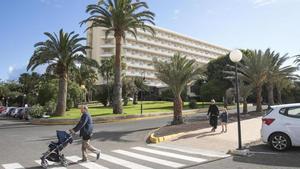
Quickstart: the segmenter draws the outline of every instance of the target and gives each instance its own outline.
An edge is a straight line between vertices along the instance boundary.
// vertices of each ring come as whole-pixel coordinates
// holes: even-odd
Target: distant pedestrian
[[[222,129],[222,131],[220,131],[226,133],[227,131],[228,116],[228,113],[226,107],[224,107],[221,114],[220,113],[220,118]]]
[[[68,130],[72,133],[75,133],[79,131],[80,129],[80,137],[82,137],[82,160],[78,161],[81,162],[86,162],[88,159],[87,150],[88,150],[96,154],[97,161],[99,159],[100,155],[100,150],[97,149],[90,144],[90,140],[92,136],[93,132],[93,124],[92,119],[89,113],[88,112],[88,108],[86,105],[82,105],[84,106],[81,106],[81,114],[82,112],[81,118],[77,125],[72,129]]]
[[[212,98],[211,103],[209,107],[207,115],[209,116],[209,122],[212,127],[212,130],[210,131],[215,132],[216,128],[217,128],[218,122],[219,110],[217,106],[215,104],[215,100],[213,99]]]

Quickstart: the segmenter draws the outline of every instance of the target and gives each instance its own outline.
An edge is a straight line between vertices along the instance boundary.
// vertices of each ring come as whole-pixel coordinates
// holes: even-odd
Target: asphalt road
[[[114,157],[135,163],[123,165],[119,163],[115,164],[116,160],[114,162],[100,159],[99,161],[94,161],[95,157],[91,157],[92,163],[90,167],[86,166],[84,167],[74,163],[67,168],[100,168],[94,165],[103,165],[107,168],[117,169],[126,168],[125,165],[132,165],[138,169],[142,169],[141,166],[135,165],[137,164],[151,168],[159,169],[176,168],[193,165],[204,160],[214,160],[214,157],[205,157],[201,155],[193,155],[193,157],[197,159],[191,160],[187,159],[179,155],[185,155],[191,158],[191,154],[179,153],[175,151],[162,149],[148,146],[146,143],[147,135],[156,128],[169,124],[172,117],[166,117],[162,118],[158,118],[145,120],[120,122],[101,124],[95,124],[92,144],[96,147],[101,149],[102,153]],[[48,144],[52,141],[56,141],[56,130],[67,130],[74,126],[66,126],[62,125],[52,126],[44,126],[32,125],[27,122],[16,120],[2,120],[0,122],[0,168],[15,169],[19,164],[23,167],[32,169],[41,167],[34,160],[38,160],[42,153],[46,152]],[[64,151],[65,156],[76,156],[76,159],[81,157],[81,142],[80,138],[76,137],[74,143],[65,148]],[[154,150],[159,151],[159,154],[133,149],[135,147],[141,147],[147,150]],[[176,155],[175,159],[165,155],[162,155],[161,152],[166,153],[172,153]],[[192,119],[198,117],[191,116]]]
[[[291,150],[284,152],[277,152],[273,151],[270,147],[262,143],[257,144],[250,147],[250,152],[251,152],[249,156],[234,156],[220,160],[215,161],[204,164],[198,165],[193,166],[195,167],[187,167],[190,169],[246,169],[300,169],[300,148],[293,147]]]
[[[101,168],[120,169],[128,168],[143,169],[147,169],[151,168],[156,169],[181,168],[214,168],[218,169],[229,168],[247,169],[260,168],[300,168],[300,153],[299,149],[281,154],[269,154],[257,153],[249,157],[231,157],[221,160],[220,157],[206,156],[200,153],[188,153],[184,150],[180,151],[150,146],[146,144],[146,137],[148,133],[159,127],[170,123],[171,117],[160,118],[144,120],[119,122],[102,124],[95,124],[94,135],[91,143],[96,147],[101,149],[103,154],[102,159],[96,161],[91,157],[91,162],[86,164],[70,163],[69,169],[86,168],[97,169]],[[41,168],[39,164],[35,162],[47,149],[49,142],[56,140],[55,130],[67,130],[73,126],[42,126],[32,125],[27,122],[16,120],[2,120],[0,122],[0,168],[11,169],[23,168],[36,169]],[[75,142],[64,149],[65,156],[70,157],[73,161],[81,157],[81,143],[79,138],[75,137]],[[270,152],[270,149],[264,145],[252,146],[253,151],[262,152]],[[199,115],[193,115],[187,119],[195,119],[200,118]],[[55,165],[50,168],[57,169],[65,169]],[[205,162],[200,165],[197,164]]]

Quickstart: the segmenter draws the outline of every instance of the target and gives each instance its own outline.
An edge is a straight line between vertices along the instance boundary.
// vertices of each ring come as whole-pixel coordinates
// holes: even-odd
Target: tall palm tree
[[[48,32],[43,33],[49,38],[45,41],[39,42],[34,45],[35,49],[33,56],[31,58],[27,67],[27,70],[33,70],[37,67],[41,65],[48,64],[47,70],[52,70],[53,73],[58,75],[59,79],[59,89],[56,110],[54,114],[60,116],[64,115],[66,108],[67,89],[69,70],[77,64],[79,63],[83,64],[96,66],[97,64],[96,60],[89,59],[85,57],[86,51],[89,47],[81,44],[82,40],[83,41],[87,39],[79,37],[79,34],[74,34],[74,32],[68,33],[64,32],[62,28],[58,34],[54,33],[52,34]]]
[[[121,57],[122,39],[125,40],[126,33],[132,34],[136,38],[138,28],[148,32],[155,33],[152,27],[146,24],[146,22],[154,25],[154,18],[155,14],[148,10],[148,6],[146,2],[127,0],[101,0],[96,4],[92,4],[87,6],[86,12],[92,15],[85,20],[81,22],[81,24],[90,23],[92,24],[87,28],[89,29],[95,27],[102,27],[107,28],[105,33],[107,37],[111,33],[113,33],[115,40],[115,59],[114,68],[115,72],[114,77],[114,93],[113,114],[121,114],[123,111],[121,100],[122,98],[121,94],[122,94],[121,68]]]
[[[74,73],[75,75],[75,80],[79,86],[83,88],[84,89],[85,97],[85,102],[91,100],[91,96],[92,92],[91,91],[94,85],[98,79],[98,77],[96,71],[92,67],[85,65],[81,65],[79,69],[75,69]]]
[[[182,57],[181,54],[177,53],[168,61],[163,62],[163,61],[154,60],[154,66],[157,73],[156,72],[156,77],[166,84],[168,85],[168,86],[171,90],[174,96],[174,116],[172,124],[179,124],[183,123],[182,112],[182,101],[181,94],[187,84],[193,80],[198,77],[200,77],[200,74],[204,71],[199,67],[197,67],[196,62],[193,60],[189,60],[185,57]]]
[[[287,65],[289,66],[283,66],[283,65],[289,58],[286,53],[284,56],[280,57],[280,55],[279,53],[275,53],[275,51],[270,52],[272,51],[269,49],[267,49],[265,53],[266,57],[269,57],[270,62],[269,63],[267,67],[268,67],[266,82],[268,94],[268,106],[274,105],[274,86],[276,82],[276,81],[280,81],[282,78],[286,77],[286,78],[295,76],[294,75],[294,73],[297,69],[298,68]]]
[[[239,70],[239,77],[240,79],[248,84],[250,84],[254,87],[256,94],[256,102],[257,108],[256,106],[256,111],[261,112],[262,110],[262,97],[261,95],[262,91],[262,87],[265,82],[267,77],[267,73],[268,69],[266,65],[270,62],[270,59],[265,55],[263,51],[259,50],[252,51],[246,50],[247,51],[243,51],[244,56],[242,61],[239,64],[238,72]]]
[[[291,78],[283,77],[280,79],[279,77],[275,82],[275,86],[277,93],[277,102],[278,104],[282,104],[283,103],[282,100],[282,90],[287,89],[289,89],[293,87],[294,85]]]

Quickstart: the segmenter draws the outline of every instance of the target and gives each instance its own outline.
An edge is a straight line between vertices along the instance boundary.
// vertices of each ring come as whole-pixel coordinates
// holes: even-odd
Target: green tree
[[[75,80],[77,84],[81,87],[83,94],[85,103],[87,101],[88,101],[92,100],[91,95],[92,97],[92,90],[95,84],[98,79],[97,73],[95,69],[89,66],[85,65],[80,65],[80,67],[79,69],[75,69],[74,73],[75,75]],[[82,101],[81,99],[80,101]]]
[[[38,66],[48,64],[47,70],[50,70],[59,77],[59,89],[56,108],[55,115],[61,116],[65,114],[66,108],[67,91],[69,70],[77,64],[79,63],[84,64],[96,66],[97,62],[84,56],[88,47],[81,44],[82,41],[87,40],[84,38],[80,38],[78,34],[74,34],[74,32],[68,33],[64,32],[62,28],[57,35],[56,33],[53,34],[47,32],[43,33],[49,38],[45,41],[39,42],[34,45],[35,49],[33,56],[31,58],[27,67],[27,70],[34,70]]]
[[[147,31],[154,33],[153,28],[145,23],[154,24],[154,13],[148,10],[146,2],[127,0],[102,0],[98,2],[100,3],[88,5],[86,12],[92,15],[80,23],[82,24],[90,22],[91,26],[87,29],[94,27],[102,27],[107,28],[106,33],[106,37],[111,33],[113,33],[115,40],[115,53],[114,72],[115,70],[114,79],[114,93],[113,114],[120,114],[123,112],[121,99],[122,97],[121,63],[121,57],[122,39],[125,40],[126,33],[131,34],[136,37],[138,28]]]
[[[269,57],[266,57],[266,56],[263,51],[259,50],[251,51],[247,50],[242,52],[244,56],[243,59],[240,63],[237,64],[239,65],[238,69],[239,73],[239,78],[243,81],[251,85],[255,88],[256,96],[256,102],[257,108],[256,106],[256,111],[261,112],[262,110],[262,102],[261,98],[262,88],[263,85],[266,81],[268,70],[268,65],[271,61]]]
[[[156,74],[157,78],[161,80],[163,82],[168,85],[168,87],[172,90],[174,97],[174,116],[172,124],[179,124],[183,123],[182,112],[182,102],[181,93],[184,89],[187,84],[198,77],[200,77],[201,72],[203,72],[201,68],[196,66],[198,66],[194,60],[189,60],[185,57],[183,57],[178,53],[177,53],[168,61],[163,62],[163,61],[154,60],[154,66],[157,73]]]
[[[201,98],[207,101],[209,101],[213,98],[218,101],[222,101],[224,95],[225,97],[226,95],[226,90],[231,87],[232,84],[231,84],[230,80],[226,79],[226,74],[223,72],[225,67],[229,65],[233,65],[229,58],[229,54],[226,55],[210,61],[207,65],[205,73],[207,83],[202,83],[204,82],[203,80],[198,82],[198,85],[200,85],[200,89],[199,93],[202,97]]]
[[[145,79],[142,77],[136,77],[133,79],[135,88],[134,87],[133,94],[133,104],[138,104],[137,99],[138,101],[138,96],[137,96],[139,91],[148,91],[149,89],[147,85],[145,85]]]
[[[281,81],[282,78],[294,77],[294,73],[297,69],[298,68],[287,65],[289,66],[283,66],[283,65],[289,58],[286,53],[284,56],[282,56],[281,58],[279,53],[275,53],[275,51],[271,51],[270,49],[267,49],[265,52],[266,57],[269,57],[270,62],[269,62],[268,66],[266,82],[266,85],[268,93],[268,106],[274,105],[274,85],[275,85],[277,81]]]

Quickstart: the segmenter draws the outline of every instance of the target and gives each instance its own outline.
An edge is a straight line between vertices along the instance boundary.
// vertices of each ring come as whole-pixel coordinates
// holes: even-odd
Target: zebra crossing
[[[101,153],[100,159],[96,161],[90,161],[81,163],[77,163],[82,157],[75,155],[66,156],[66,159],[72,164],[67,167],[63,167],[58,164],[52,163],[54,162],[49,162],[49,168],[54,169],[82,168],[85,169],[122,169],[126,168],[133,169],[155,169],[178,168],[185,167],[187,166],[205,162],[219,158],[224,158],[229,156],[229,155],[221,153],[204,150],[198,150],[186,148],[182,148],[166,146],[162,145],[150,145],[146,146],[142,146],[132,147],[125,150],[121,149],[113,150],[109,152]],[[22,164],[17,162],[4,164],[0,165],[4,169],[14,169],[37,168],[40,164],[41,160],[34,160],[32,166],[26,165],[22,166]],[[97,156],[94,154],[88,154],[93,158]]]

